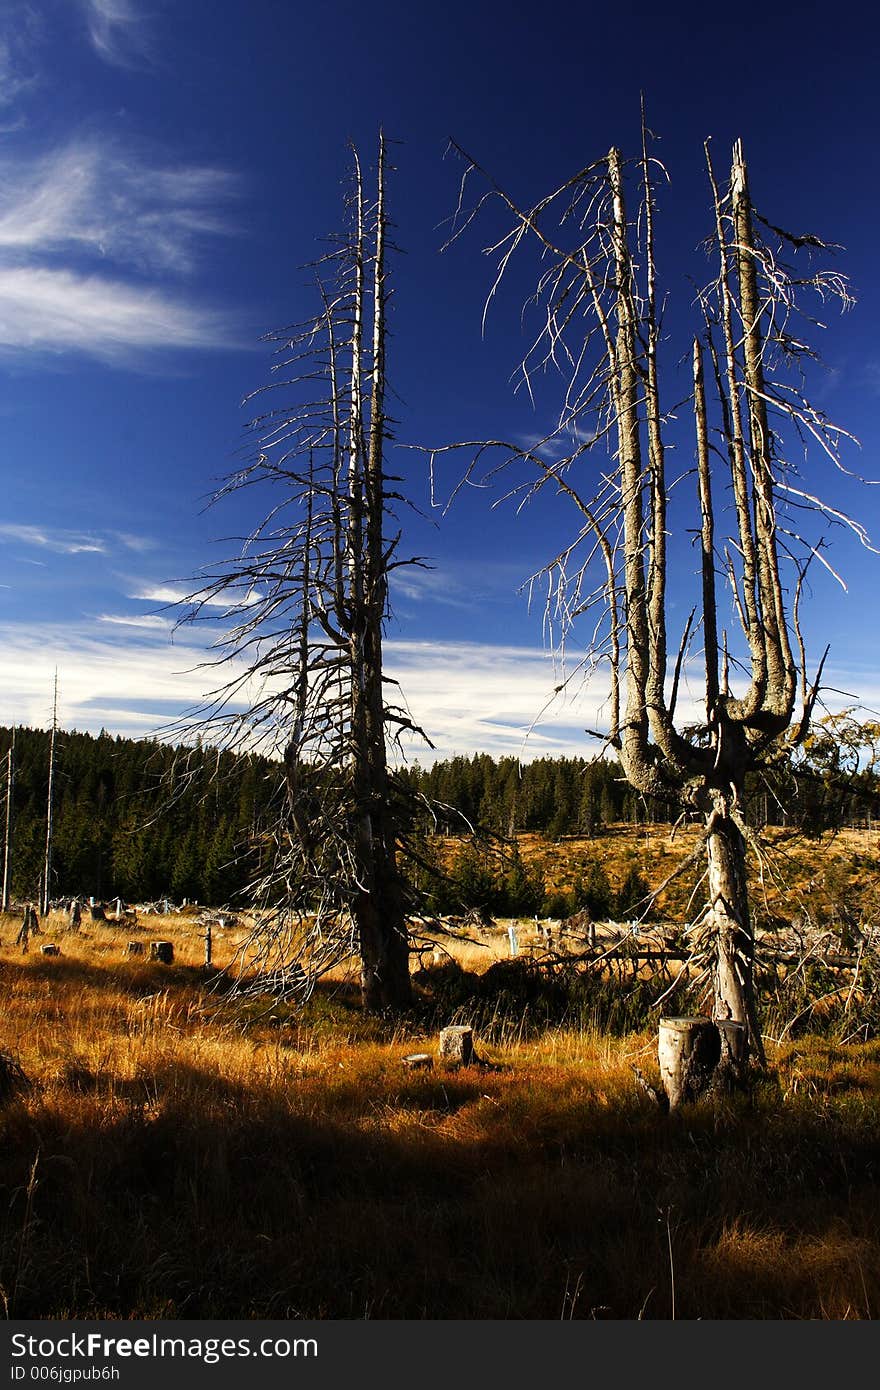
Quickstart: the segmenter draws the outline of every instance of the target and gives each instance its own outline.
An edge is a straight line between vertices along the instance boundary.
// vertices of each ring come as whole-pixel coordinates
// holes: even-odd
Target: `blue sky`
[[[711,228],[701,144],[710,135],[722,171],[734,137],[744,138],[755,200],[772,222],[836,242],[859,302],[843,319],[831,308],[819,343],[829,371],[816,384],[826,411],[861,439],[847,464],[877,477],[880,361],[876,267],[877,17],[850,10],[841,21],[813,23],[800,5],[765,4],[755,27],[734,25],[720,7],[680,4],[672,15],[648,6],[478,4],[305,4],[274,0],[4,0],[0,22],[0,721],[46,725],[57,666],[63,726],[145,735],[199,697],[207,682],[193,630],[174,636],[163,607],[248,519],[229,508],[202,510],[211,488],[236,462],[248,416],[239,402],[267,379],[272,358],[260,335],[312,311],[308,265],[340,223],[350,139],[369,162],[380,124],[395,142],[391,202],[398,245],[389,367],[400,443],[433,445],[475,436],[540,437],[553,416],[549,389],[532,408],[509,383],[524,344],[520,313],[527,281],[507,286],[480,327],[493,267],[482,253],[492,228],[478,226],[442,254],[462,168],[444,153],[450,134],[525,203],[616,144],[635,152],[641,91],[671,183],[661,194],[660,269],[671,296],[669,372],[688,347],[693,284],[706,270],[698,244]],[[540,602],[529,607],[518,586],[558,545],[572,518],[548,505],[518,516],[487,490],[467,490],[446,516],[432,507],[424,458],[409,449],[393,457],[424,517],[407,517],[409,547],[435,564],[398,584],[388,662],[440,752],[520,752],[556,681],[543,641]],[[831,640],[830,682],[873,706],[880,704],[874,617],[880,559],[838,532],[831,555],[849,590],[817,578],[806,630],[815,655]],[[524,754],[591,751],[582,727],[601,720],[602,687],[596,682],[542,716]],[[880,537],[880,493],[826,471],[823,495],[854,512]]]

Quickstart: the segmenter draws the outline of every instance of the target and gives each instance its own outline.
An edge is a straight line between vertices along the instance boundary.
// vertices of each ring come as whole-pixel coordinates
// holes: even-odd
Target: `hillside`
[[[539,759],[528,765],[476,754],[401,774],[425,797],[486,828],[487,837],[475,844],[454,833],[436,835],[431,817],[409,828],[423,857],[452,873],[446,884],[417,869],[410,870],[416,887],[428,893],[433,910],[449,913],[480,905],[497,916],[564,916],[586,905],[596,918],[638,914],[645,891],[669,880],[698,843],[696,825],[672,826],[672,808],[652,807],[657,818],[645,824],[648,807],[633,795],[614,762],[569,758]],[[238,899],[254,871],[278,786],[278,765],[257,757],[235,757],[207,748],[175,748],[158,742],[60,732],[56,747],[51,894],[146,901],[164,897],[218,905]],[[873,782],[837,806],[840,817],[857,823],[811,840],[782,825],[767,825],[762,832],[764,859],[752,859],[752,901],[757,923],[772,916],[857,919],[874,911],[880,867],[880,836],[866,827],[875,815]],[[49,732],[20,728],[16,730],[10,849],[11,896],[18,900],[38,898],[45,849]],[[684,923],[693,912],[691,897],[702,868],[698,864],[673,877],[656,905],[655,914]],[[13,730],[0,728],[0,769],[4,770]],[[453,833],[464,826],[461,817],[447,810],[439,828]],[[786,801],[786,815],[794,821],[798,798]],[[767,797],[755,799],[754,811],[767,814]],[[0,796],[5,814],[6,778]]]
[[[761,836],[762,858],[750,856],[750,887],[753,913],[758,923],[780,916],[788,919],[809,916],[813,921],[870,920],[880,905],[880,834],[872,830],[845,828],[814,840],[779,827],[766,827]],[[691,825],[672,830],[668,825],[635,826],[620,824],[606,827],[599,838],[569,837],[554,842],[536,834],[517,837],[524,862],[540,867],[549,892],[570,890],[586,867],[599,860],[613,886],[618,892],[635,870],[652,888],[668,880],[700,844],[699,826]],[[700,856],[695,864],[673,879],[659,898],[653,915],[684,922],[700,901],[698,883],[703,868]]]

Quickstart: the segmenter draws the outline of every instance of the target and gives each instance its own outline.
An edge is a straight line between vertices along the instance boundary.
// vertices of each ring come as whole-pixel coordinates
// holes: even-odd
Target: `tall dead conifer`
[[[216,496],[240,497],[244,489],[267,488],[267,515],[242,542],[240,554],[213,572],[191,598],[185,619],[210,618],[221,623],[217,662],[236,666],[236,674],[213,693],[194,725],[207,740],[238,751],[259,748],[281,758],[276,820],[263,842],[264,868],[250,892],[259,922],[238,964],[282,992],[306,994],[324,971],[351,955],[359,959],[363,1004],[370,1011],[403,1007],[410,1001],[408,899],[397,856],[406,850],[408,786],[389,766],[388,747],[406,732],[423,736],[402,708],[389,701],[383,653],[389,573],[398,566],[421,562],[398,556],[399,531],[389,534],[396,497],[386,466],[387,155],[380,136],[374,200],[368,202],[359,158],[353,150],[353,187],[348,206],[350,228],[317,267],[321,312],[305,323],[268,336],[276,345],[275,381],[249,398],[268,403],[252,425],[258,439],[254,457]]]
[[[466,155],[465,183],[476,174],[489,186],[457,229],[456,237],[487,203],[500,203],[510,220],[491,248],[501,255],[492,298],[515,253],[532,244],[543,262],[533,300],[545,313],[520,374],[527,389],[541,370],[559,370],[564,380],[563,404],[541,447],[525,449],[502,438],[434,450],[431,468],[448,449],[472,448],[467,480],[525,466],[507,494],[530,499],[550,487],[576,505],[581,525],[536,578],[548,581],[548,617],[563,638],[590,614],[593,635],[576,673],[604,664],[610,676],[606,746],[617,753],[628,781],[640,792],[672,802],[703,823],[706,904],[690,928],[695,954],[703,960],[716,1021],[741,1023],[755,1055],[763,1055],[753,990],[754,944],[747,889],[746,778],[787,757],[805,739],[819,691],[824,657],[812,679],[807,674],[797,608],[805,572],[824,542],[806,537],[788,500],[804,506],[824,523],[845,523],[865,542],[863,527],[815,498],[800,479],[790,440],[812,439],[838,465],[841,434],[807,399],[792,367],[808,352],[790,323],[806,288],[850,303],[844,277],[829,271],[794,272],[781,259],[786,252],[828,250],[817,238],[792,237],[773,227],[774,247],[752,205],[742,144],[735,145],[729,186],[721,191],[709,164],[717,274],[699,297],[704,323],[693,344],[693,399],[696,436],[694,506],[700,557],[696,599],[673,659],[667,649],[673,579],[665,451],[670,422],[661,399],[654,184],[661,167],[648,153],[649,137],[643,118],[641,154],[634,164],[640,195],[635,216],[627,210],[627,167],[617,147],[530,208],[521,207]],[[704,720],[684,725],[676,711],[683,671],[704,681]],[[502,453],[487,475],[482,468],[487,449]],[[712,401],[707,394],[704,361],[712,360]],[[608,452],[611,464],[592,465],[599,450]],[[605,571],[597,584],[592,577],[595,562]],[[730,512],[717,500],[731,496]],[[799,678],[802,706],[796,718]]]

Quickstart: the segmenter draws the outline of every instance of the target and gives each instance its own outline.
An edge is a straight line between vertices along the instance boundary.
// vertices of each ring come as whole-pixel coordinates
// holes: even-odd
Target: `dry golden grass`
[[[765,856],[763,862],[750,861],[750,892],[756,913],[792,915],[805,909],[816,914],[830,913],[843,892],[849,892],[876,905],[880,875],[880,837],[876,830],[844,829],[814,841],[779,827],[768,827],[761,833]],[[524,861],[540,865],[548,892],[571,888],[580,861],[599,858],[614,888],[619,888],[632,868],[638,869],[652,887],[664,883],[699,844],[700,829],[697,825],[681,825],[674,830],[666,824],[607,826],[597,838],[568,837],[556,843],[536,834],[521,834],[517,838]],[[691,870],[674,880],[658,900],[655,913],[683,922],[688,915],[688,899],[700,870]]]
[[[665,1118],[637,1091],[630,1067],[651,1071],[655,1049],[651,1031],[616,1037],[556,1026],[516,1041],[514,1028],[477,1041],[487,1066],[408,1072],[402,1056],[437,1046],[428,982],[423,1007],[401,1022],[364,1020],[344,981],[318,993],[301,1015],[249,1005],[247,1012],[224,1007],[200,964],[203,947],[192,919],[151,919],[141,936],[173,939],[176,962],[170,966],[124,957],[128,928],[88,923],[82,935],[57,933],[60,957],[10,946],[18,921],[0,919],[0,980],[5,1006],[0,1046],[16,1055],[31,1083],[0,1108],[0,1294],[10,1316],[552,1318],[872,1318],[880,1315],[880,1204],[878,1200],[880,1045],[842,1047],[807,1039],[774,1050],[772,1075],[747,1099],[701,1105]],[[238,944],[234,934],[214,942],[219,961]]]

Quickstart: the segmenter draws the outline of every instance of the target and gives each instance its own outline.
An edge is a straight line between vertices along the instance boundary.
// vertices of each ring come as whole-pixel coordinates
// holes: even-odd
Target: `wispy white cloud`
[[[96,623],[83,625],[0,623],[0,645],[5,655],[0,667],[0,721],[45,725],[51,717],[51,692],[55,667],[59,672],[61,724],[93,733],[102,728],[139,738],[166,727],[174,717],[198,705],[221,678],[232,677],[234,666],[206,665],[206,651],[194,643],[170,643],[158,628],[106,613]],[[415,741],[406,754],[421,761],[475,751],[531,756],[575,751],[585,746],[583,709],[573,704],[558,705],[525,743],[525,734],[552,688],[552,663],[539,650],[460,643],[388,643],[388,675],[399,680],[415,720],[423,725],[437,747],[434,754]]]
[[[147,601],[166,606],[188,605],[192,600],[192,592],[181,586],[163,584],[165,585],[145,585],[128,594],[129,598]],[[251,606],[258,602],[258,595],[253,593],[236,597],[219,595],[205,599],[203,606],[226,610],[234,602],[236,607]]]
[[[412,567],[394,571],[391,582],[393,604],[401,599],[414,603],[428,602],[456,608],[472,608],[474,595],[459,578],[444,570]]]
[[[172,606],[184,603],[189,596],[188,591],[181,586],[165,584],[144,584],[135,588],[125,596],[131,599],[146,601],[161,605]],[[218,599],[216,606],[226,606],[224,601],[222,605]]]
[[[97,621],[101,623],[110,625],[167,632],[173,627],[171,621],[157,614],[145,614],[125,615],[104,613],[99,615]]]
[[[0,161],[0,249],[22,258],[72,252],[146,271],[192,272],[196,262],[196,247],[203,236],[227,234],[233,229],[224,211],[237,190],[237,180],[225,168],[184,164],[170,168],[152,163],[140,152],[94,136],[81,137],[26,163],[8,158]]]
[[[147,535],[116,531],[111,534],[127,549],[139,553],[143,553],[154,550],[158,547],[159,543],[155,538]]]
[[[172,643],[159,615],[126,616],[107,612],[93,622],[80,624],[0,622],[0,722],[46,726],[50,720],[54,670],[59,671],[61,724],[65,727],[142,737],[166,731],[174,719],[199,705],[214,687],[240,671],[232,663],[217,667],[196,639]],[[434,759],[482,751],[494,756],[536,757],[594,753],[598,744],[585,734],[585,728],[604,728],[607,718],[607,696],[600,678],[587,684],[577,682],[553,697],[560,676],[550,657],[538,648],[459,642],[389,641],[386,645],[387,675],[397,680],[413,720],[424,728],[436,746],[433,752],[415,740],[406,745],[406,758],[427,764]],[[880,709],[880,690],[874,670],[828,671],[828,685],[853,693],[866,708]],[[697,703],[681,698],[679,714],[683,720],[698,716]],[[851,697],[829,693],[828,704],[837,710],[853,702]]]
[[[10,108],[24,95],[38,86],[41,79],[33,57],[45,28],[45,15],[27,0],[4,0],[2,12],[3,31],[0,35],[0,111]],[[20,128],[24,119],[18,114],[5,121],[0,128],[5,132]]]
[[[80,276],[70,271],[24,267],[0,271],[0,350],[37,350],[47,354],[74,350],[112,364],[135,363],[139,352],[153,349],[222,348],[231,345],[230,322],[219,313],[179,301],[155,290],[92,276]]]
[[[476,558],[460,559],[453,565],[423,567],[417,566],[402,567],[392,572],[391,580],[392,607],[396,609],[401,602],[414,603],[426,602],[456,608],[472,609],[475,602],[514,596],[523,586],[525,561]]]
[[[113,141],[79,137],[36,159],[0,158],[0,348],[49,352],[78,351],[105,361],[132,363],[133,354],[163,348],[229,347],[237,337],[229,316],[190,302],[172,286],[157,287],[157,278],[193,274],[204,239],[232,232],[227,205],[238,187],[235,178],[222,168],[184,164],[169,168]]]
[[[11,41],[8,37],[0,36],[0,108],[11,106],[32,83],[32,77],[23,74],[14,55]]]
[[[388,674],[398,680],[408,710],[434,743],[436,752],[427,752],[416,740],[406,747],[409,756],[422,761],[485,750],[494,756],[508,755],[529,758],[582,751],[590,745],[583,728],[600,726],[606,716],[606,695],[598,683],[593,687],[577,683],[553,696],[560,675],[549,653],[538,648],[459,642],[388,641],[385,646]]]
[[[96,537],[62,529],[48,529],[36,526],[7,523],[0,523],[0,541],[6,540],[46,549],[61,554],[106,553],[107,547],[104,541]],[[35,564],[43,563],[38,561],[29,561]]]
[[[81,0],[91,43],[101,58],[114,66],[129,67],[140,65],[150,58],[152,34],[149,25],[149,16],[132,0]]]
[[[515,436],[514,442],[524,450],[550,463],[566,458],[585,446],[593,443],[597,437],[596,430],[582,431],[575,422],[571,422],[562,429],[552,425],[545,436],[535,432],[523,432]]]
[[[198,699],[207,683],[203,673],[185,673],[203,659],[202,652],[147,640],[139,636],[115,637],[96,629],[58,624],[0,624],[0,639],[6,656],[0,666],[0,720],[43,727],[51,717],[52,680],[57,666],[59,677],[59,721],[64,727],[97,733],[102,726],[113,732],[137,737],[146,735],[163,721],[157,709],[179,709]]]

